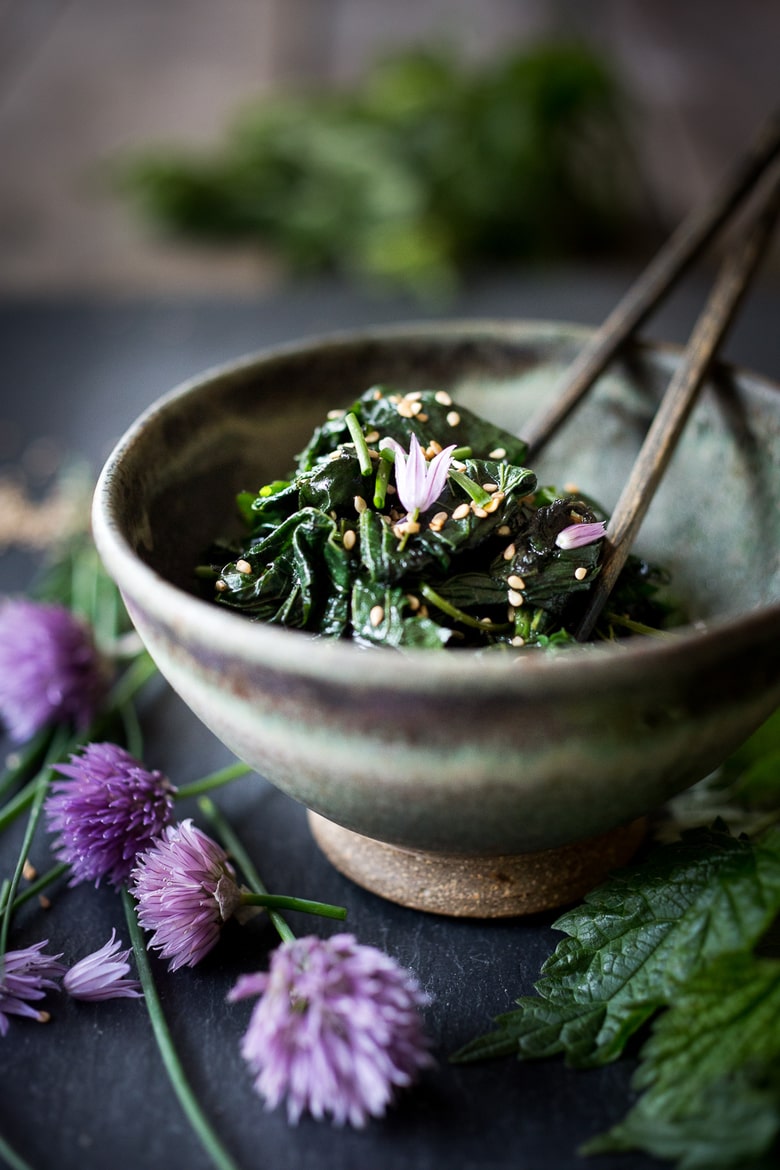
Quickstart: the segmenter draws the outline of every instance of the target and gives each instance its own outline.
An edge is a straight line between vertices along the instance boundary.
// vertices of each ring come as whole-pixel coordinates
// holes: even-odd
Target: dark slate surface
[[[518,995],[530,993],[541,963],[562,936],[550,927],[555,915],[495,923],[448,920],[396,907],[356,887],[331,868],[311,842],[304,811],[257,776],[248,776],[218,794],[219,803],[236,824],[270,888],[347,905],[349,930],[413,968],[433,1002],[427,1016],[439,1064],[387,1116],[360,1133],[306,1121],[289,1129],[282,1112],[266,1113],[254,1093],[237,1048],[251,1005],[227,1005],[225,996],[239,973],[263,967],[276,936],[257,922],[226,930],[221,946],[196,969],[171,974],[154,961],[164,1012],[207,1114],[241,1167],[274,1170],[542,1170],[649,1170],[656,1162],[634,1155],[582,1160],[577,1146],[621,1116],[631,1103],[631,1057],[600,1071],[576,1072],[555,1061],[527,1065],[508,1060],[472,1066],[449,1066],[447,1055],[481,1030]],[[0,402],[0,474],[31,440],[47,434],[97,467],[118,435],[148,403],[187,375],[266,345],[341,328],[438,314],[401,301],[370,300],[344,288],[315,285],[287,290],[261,300],[7,303],[0,305],[0,351],[3,379]],[[45,1027],[17,1019],[0,1045],[0,1132],[36,1170],[206,1170],[211,1162],[192,1135],[162,1070],[142,1003],[133,1000],[87,1005],[52,996],[52,1021]],[[566,272],[476,282],[448,315],[553,318],[592,323],[602,319],[626,284],[623,274]],[[59,888],[48,913],[28,906],[17,920],[10,945],[25,946],[44,937],[71,962],[105,942],[113,926],[127,939],[120,903],[109,889]],[[183,784],[228,761],[225,751],[161,683],[154,685],[144,708],[147,762]],[[736,359],[773,376],[780,376],[779,291],[764,284],[750,301],[726,351]],[[650,332],[653,336],[683,340],[699,302],[700,285],[694,279],[669,305]],[[23,589],[35,562],[27,554],[0,556],[0,590]],[[21,825],[0,838],[0,875],[8,872],[19,845]],[[46,838],[37,839],[31,859],[42,869],[47,866]],[[293,925],[301,932],[333,929],[301,917]]]

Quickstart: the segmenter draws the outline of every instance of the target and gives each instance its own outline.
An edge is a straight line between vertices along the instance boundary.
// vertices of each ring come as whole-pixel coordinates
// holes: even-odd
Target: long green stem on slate
[[[147,1011],[158,1048],[172,1087],[193,1130],[218,1170],[237,1170],[236,1164],[224,1148],[220,1140],[206,1118],[186,1077],[163,1012],[132,899],[126,890],[122,895],[127,924],[139,978],[144,995]]]

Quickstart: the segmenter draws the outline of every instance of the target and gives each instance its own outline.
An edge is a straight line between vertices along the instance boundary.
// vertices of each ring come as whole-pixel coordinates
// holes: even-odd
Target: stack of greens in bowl
[[[466,646],[500,648],[544,647],[569,643],[583,599],[598,573],[605,517],[601,508],[571,484],[562,489],[539,485],[535,473],[524,465],[526,446],[521,439],[453,402],[447,391],[399,392],[377,386],[366,391],[348,410],[333,410],[299,455],[292,476],[239,495],[238,504],[248,534],[236,545],[211,547],[200,575],[214,581],[216,600],[255,619],[368,645],[433,648]],[[667,610],[656,595],[664,574],[634,556],[629,561],[594,636],[610,640],[625,631],[642,632],[664,624]]]

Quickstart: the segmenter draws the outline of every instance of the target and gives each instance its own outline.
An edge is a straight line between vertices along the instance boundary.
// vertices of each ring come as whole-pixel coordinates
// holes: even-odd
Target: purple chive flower
[[[5,599],[0,604],[0,716],[13,740],[23,743],[49,722],[71,721],[81,730],[88,726],[106,689],[107,675],[104,663],[97,651],[89,628],[62,605],[40,603],[26,599]]]
[[[395,479],[398,496],[410,519],[414,519],[433,505],[441,494],[445,484],[452,460],[452,452],[456,449],[455,445],[447,446],[428,463],[416,435],[411,434],[408,456],[397,440],[387,437],[380,442],[380,448],[393,450],[394,454]]]
[[[339,934],[325,940],[308,936],[280,945],[272,956],[269,972],[242,976],[228,998],[233,1001],[260,994],[242,1042],[242,1055],[256,1076],[255,1087],[271,1110],[286,1096],[288,1120],[294,1125],[306,1110],[318,1120],[329,1114],[336,1125],[364,1126],[369,1116],[382,1117],[397,1087],[409,1086],[421,1068],[432,1063],[419,1009],[429,1002],[412,975],[376,947],[359,945],[350,934]]]
[[[170,959],[169,970],[174,971],[185,965],[194,966],[216,945],[223,924],[238,906],[240,894],[233,869],[223,849],[188,819],[165,829],[162,836],[146,852],[139,855],[131,875],[131,892],[138,902],[138,920],[143,928],[153,933],[149,946],[158,950],[162,957]]]
[[[130,968],[127,958],[131,950],[120,951],[121,944],[116,938],[116,931],[112,930],[111,938],[103,947],[79,960],[65,973],[62,984],[65,991],[73,998],[86,1001],[101,1001],[113,998],[129,997],[134,998],[142,996],[137,980],[125,978]]]
[[[570,550],[590,544],[604,537],[607,525],[603,522],[580,522],[565,527],[556,536],[555,542],[558,547],[564,550]]]
[[[171,820],[175,788],[160,771],[148,771],[127,751],[112,743],[91,743],[84,746],[80,755],[72,755],[70,764],[57,764],[55,770],[66,779],[54,780],[46,811],[50,830],[57,834],[53,848],[56,855],[72,867],[71,884],[94,880],[96,887],[104,877],[117,887],[128,881],[137,854],[150,846]]]
[[[45,955],[42,949],[48,945],[48,939],[24,949],[6,952],[0,980],[0,1037],[8,1032],[9,1023],[8,1016],[13,1014],[33,1019],[39,1022],[47,1022],[49,1014],[33,1007],[30,1001],[38,1001],[45,997],[46,990],[58,987],[57,980],[67,969],[58,961],[62,955]]]

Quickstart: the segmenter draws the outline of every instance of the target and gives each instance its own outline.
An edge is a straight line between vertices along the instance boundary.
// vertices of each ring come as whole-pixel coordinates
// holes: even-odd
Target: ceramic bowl
[[[124,435],[101,474],[94,505],[94,539],[142,638],[163,675],[201,720],[239,757],[309,810],[315,838],[339,868],[370,889],[405,904],[436,912],[478,915],[515,914],[569,901],[630,854],[640,835],[637,818],[713,770],[780,702],[780,533],[780,392],[773,382],[719,365],[706,386],[641,531],[635,550],[667,567],[692,620],[669,636],[576,648],[553,654],[537,651],[477,657],[472,651],[375,651],[250,621],[198,597],[192,572],[204,548],[233,522],[235,493],[283,475],[325,412],[380,382],[404,390],[436,388],[519,434],[589,335],[585,329],[558,323],[457,322],[381,329],[321,338],[260,353],[196,377],[154,404]],[[575,484],[610,508],[614,505],[658,400],[681,355],[675,348],[636,344],[600,381],[535,465],[541,483]]]

